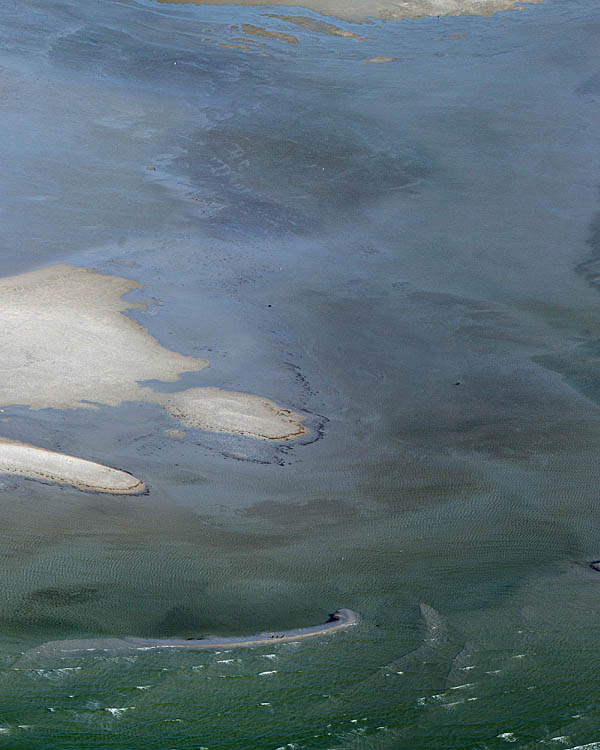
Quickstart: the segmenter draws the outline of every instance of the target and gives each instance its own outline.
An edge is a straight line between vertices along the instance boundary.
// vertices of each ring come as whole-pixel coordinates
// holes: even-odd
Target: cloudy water
[[[11,748],[225,749],[600,748],[596,625],[600,575],[587,564],[600,557],[600,304],[598,7],[594,0],[556,0],[488,17],[429,18],[359,25],[324,19],[367,40],[323,32],[331,29],[264,16],[268,12],[324,20],[306,9],[158,4],[150,0],[19,0],[0,7],[0,96],[3,277],[63,262],[129,278],[146,285],[126,298],[147,306],[128,312],[165,347],[212,363],[176,382],[146,382],[160,392],[206,385],[257,394],[303,414],[311,433],[287,444],[186,428],[157,404],[138,402],[74,411],[5,406],[0,435],[123,468],[148,483],[149,494],[138,497],[102,495],[1,476],[0,746]],[[68,654],[37,648],[47,641],[78,638],[231,636],[318,624],[340,606],[361,613],[354,629],[304,641],[217,651],[102,651]]]

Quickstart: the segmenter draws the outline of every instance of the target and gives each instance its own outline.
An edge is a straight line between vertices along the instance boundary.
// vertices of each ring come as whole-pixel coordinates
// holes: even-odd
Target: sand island
[[[177,381],[182,373],[201,370],[210,364],[207,360],[181,354],[164,347],[124,311],[145,305],[123,300],[123,295],[142,286],[131,279],[98,273],[90,269],[65,265],[57,265],[0,280],[0,311],[4,324],[0,329],[0,344],[3,354],[0,364],[0,406],[23,405],[35,409],[96,409],[103,405],[117,406],[127,401],[141,401],[159,404],[185,425],[202,430],[232,433],[265,440],[287,441],[307,433],[302,415],[280,407],[268,398],[211,387],[188,389],[171,393],[157,392],[142,383],[149,380]],[[0,470],[38,478],[42,475],[82,487],[87,485],[93,463],[28,446],[17,449],[13,443],[4,440],[0,445]],[[104,479],[99,476],[97,467],[90,486],[101,489],[105,480],[117,492],[126,492],[125,485],[134,478],[103,466]],[[75,476],[80,467],[82,473],[79,483]]]
[[[502,11],[513,9],[523,5],[517,0],[232,0],[179,0],[158,0],[158,2],[181,5],[185,4],[208,5],[242,5],[303,7],[322,14],[357,23],[371,19],[394,20],[420,17],[470,15],[490,16]],[[530,0],[532,4],[542,0]]]
[[[47,482],[56,482],[62,484],[68,484],[83,490],[115,494],[140,494],[146,490],[145,484],[130,474],[98,463],[4,438],[0,438],[0,473],[24,476]]]
[[[24,656],[36,656],[45,651],[62,652],[91,652],[99,650],[137,650],[160,649],[209,649],[232,648],[267,645],[300,640],[305,638],[325,635],[352,627],[359,623],[359,615],[350,609],[340,609],[330,615],[327,622],[310,627],[259,633],[250,636],[212,637],[193,639],[176,639],[138,638],[132,637],[65,640],[47,642],[27,652]]]

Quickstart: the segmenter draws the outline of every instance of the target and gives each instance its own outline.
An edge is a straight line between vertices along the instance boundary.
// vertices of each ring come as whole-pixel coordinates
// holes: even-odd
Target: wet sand
[[[6,439],[0,437],[0,474],[13,474],[48,482],[71,485],[83,490],[115,494],[140,494],[146,490],[145,483],[125,471],[119,470],[94,462],[73,456]]]
[[[170,648],[181,649],[208,649],[231,648],[266,645],[276,643],[295,641],[306,638],[329,634],[355,626],[360,620],[358,613],[348,609],[340,609],[333,613],[327,622],[315,626],[279,631],[265,632],[243,637],[212,637],[200,639],[119,638],[109,638],[66,640],[47,642],[36,648],[30,650],[27,655],[36,656],[42,651],[69,652],[108,650],[141,650]]]

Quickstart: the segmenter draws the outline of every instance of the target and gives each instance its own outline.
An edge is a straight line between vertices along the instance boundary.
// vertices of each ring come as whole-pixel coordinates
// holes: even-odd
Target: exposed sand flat
[[[160,394],[152,393],[147,400],[155,400],[186,425],[204,430],[218,432],[233,432],[270,440],[289,440],[309,432],[300,422],[297,414],[282,408],[268,399],[257,396],[207,387],[190,389],[170,394]]]
[[[147,401],[161,404],[188,425],[221,432],[230,432],[266,439],[285,440],[305,433],[301,415],[282,409],[267,399],[240,393],[230,393],[213,387],[205,389],[197,388],[172,394],[158,393],[139,384],[146,380],[176,381],[183,372],[201,370],[210,363],[206,360],[180,354],[162,347],[142,326],[123,314],[125,310],[143,306],[122,300],[123,294],[141,286],[137,282],[116,276],[100,274],[86,268],[58,265],[0,280],[0,314],[4,323],[0,330],[0,406],[27,405],[34,409],[51,408],[63,409],[96,408],[98,404],[118,405],[125,401]]]
[[[340,609],[331,615],[326,623],[310,627],[260,633],[248,636],[220,637],[212,637],[200,639],[178,639],[134,638],[135,637],[67,640],[47,642],[38,647],[26,652],[25,656],[35,656],[46,651],[61,652],[71,652],[105,650],[141,650],[171,648],[182,649],[213,649],[255,646],[294,641],[347,629],[357,624],[360,618],[356,612],[348,609]]]
[[[40,480],[72,485],[82,490],[119,494],[138,494],[146,490],[145,484],[130,474],[92,461],[14,441],[0,437],[0,474],[14,474]]]
[[[92,408],[95,403],[114,405],[139,398],[140,387],[136,381],[156,378],[167,381],[176,381],[182,372],[200,370],[208,365],[207,361],[181,355],[164,348],[140,325],[121,313],[141,305],[121,300],[123,294],[142,286],[136,282],[116,276],[99,274],[84,268],[58,265],[0,280],[0,314],[4,323],[0,330],[0,405],[23,404],[35,408]]]
[[[157,2],[175,4],[285,6],[304,7],[313,11],[352,22],[362,22],[372,18],[388,20],[433,16],[480,15],[488,16],[523,5],[516,0],[300,0],[238,0],[234,3],[229,0],[157,0]],[[532,0],[533,4],[543,0]]]

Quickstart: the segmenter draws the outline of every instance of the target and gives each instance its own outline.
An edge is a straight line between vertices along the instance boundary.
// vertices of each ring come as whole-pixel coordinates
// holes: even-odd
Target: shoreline
[[[211,649],[244,647],[294,641],[348,629],[358,624],[360,617],[357,613],[349,609],[342,608],[331,614],[326,622],[319,625],[281,631],[269,631],[246,636],[221,637],[217,636],[199,639],[171,639],[127,637],[49,641],[27,652],[33,656],[43,650],[60,651],[67,653],[82,651],[90,652],[100,650],[145,650],[169,648],[186,649]]]

